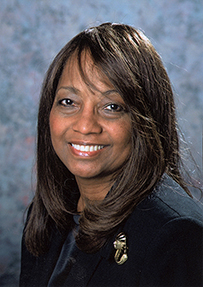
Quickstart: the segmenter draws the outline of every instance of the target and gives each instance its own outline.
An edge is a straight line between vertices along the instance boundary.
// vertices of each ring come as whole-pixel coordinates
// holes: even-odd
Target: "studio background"
[[[180,126],[198,164],[202,169],[202,136],[203,112],[203,0],[197,0],[98,0],[1,0],[0,17],[0,286],[18,286],[18,281],[20,262],[20,244],[23,225],[23,218],[24,212],[33,195],[35,183],[35,177],[33,172],[35,168],[36,121],[40,90],[44,75],[49,65],[58,51],[75,35],[85,28],[105,22],[120,22],[131,25],[144,31],[150,39],[162,58],[171,80],[176,94],[176,102],[178,109],[178,118]]]

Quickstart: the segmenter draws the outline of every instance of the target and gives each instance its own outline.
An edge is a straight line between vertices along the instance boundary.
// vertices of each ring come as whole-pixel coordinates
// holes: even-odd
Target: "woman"
[[[58,54],[48,70],[42,90],[38,120],[37,179],[36,193],[30,207],[23,238],[20,286],[201,286],[202,278],[202,239],[203,225],[202,210],[192,198],[186,184],[181,175],[180,167],[179,144],[177,132],[173,94],[169,79],[159,56],[149,41],[142,33],[127,25],[106,23],[82,32],[70,41]]]

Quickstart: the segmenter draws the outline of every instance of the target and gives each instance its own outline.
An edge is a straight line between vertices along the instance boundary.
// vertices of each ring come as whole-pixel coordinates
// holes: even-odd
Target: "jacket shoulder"
[[[128,248],[129,258],[128,267],[133,275],[137,272],[136,277],[139,278],[140,286],[166,286],[167,282],[171,282],[172,286],[188,286],[186,281],[193,280],[201,281],[202,254],[203,224],[203,210],[200,205],[194,200],[175,182],[166,175],[151,195],[141,202],[134,210],[124,226],[123,231],[126,235],[128,240]]]
[[[169,176],[165,175],[164,176],[151,195],[144,200],[136,207],[131,216],[130,220],[135,221],[139,220],[148,221],[144,223],[150,222],[150,225],[154,228],[159,228],[163,225],[172,220],[184,218],[184,220],[188,219],[203,225],[203,205],[192,198],[173,180]]]

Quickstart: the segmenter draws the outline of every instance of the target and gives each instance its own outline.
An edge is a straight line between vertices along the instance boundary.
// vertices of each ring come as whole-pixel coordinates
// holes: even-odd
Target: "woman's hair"
[[[80,229],[76,237],[76,242],[79,248],[86,252],[94,252],[101,248],[108,238],[127,217],[136,205],[152,192],[164,173],[166,173],[176,181],[189,193],[180,173],[179,142],[177,132],[173,93],[168,76],[159,56],[147,37],[141,32],[127,25],[106,23],[99,26],[85,30],[72,39],[58,54],[49,68],[43,84],[39,109],[38,122],[37,173],[37,186],[25,232],[25,240],[28,250],[37,256],[46,251],[52,227],[56,225],[61,232],[67,232],[72,225],[72,214],[77,212],[77,201],[79,197],[79,192],[74,177],[57,156],[52,146],[50,133],[49,118],[59,80],[67,62],[72,56],[77,61],[82,77],[87,84],[91,84],[81,64],[81,56],[85,53],[89,54],[94,64],[112,83],[122,97],[129,111],[132,122],[132,150],[129,158],[116,175],[116,181],[108,195],[103,201],[93,202],[88,201],[80,219]]]

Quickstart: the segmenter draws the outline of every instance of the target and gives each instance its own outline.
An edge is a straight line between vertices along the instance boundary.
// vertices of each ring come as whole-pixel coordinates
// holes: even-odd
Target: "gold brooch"
[[[126,241],[126,236],[123,232],[119,234],[118,234],[113,244],[115,249],[117,250],[114,257],[116,262],[118,265],[122,265],[128,259],[127,252],[128,247],[127,246]]]

